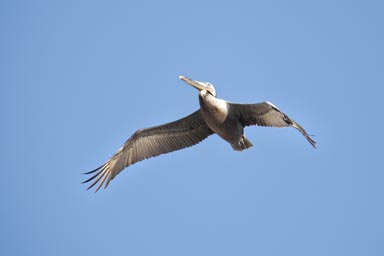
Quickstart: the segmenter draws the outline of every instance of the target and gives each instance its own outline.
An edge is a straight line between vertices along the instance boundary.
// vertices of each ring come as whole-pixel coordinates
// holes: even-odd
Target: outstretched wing
[[[262,102],[264,103],[250,104],[246,104],[228,103],[230,108],[238,117],[243,126],[257,125],[259,126],[282,127],[292,127],[296,128],[299,132],[303,134],[304,136],[313,147],[316,148],[316,143],[307,133],[304,128],[278,109],[276,106],[269,102]]]
[[[111,180],[125,168],[139,161],[156,156],[189,147],[198,143],[206,138],[213,133],[207,125],[202,117],[200,110],[198,110],[190,115],[179,120],[162,125],[136,131],[114,155],[104,164],[98,168],[85,174],[90,174],[94,173],[95,174],[84,182],[94,181],[88,188],[89,189],[98,183],[97,192],[105,182],[105,189]]]

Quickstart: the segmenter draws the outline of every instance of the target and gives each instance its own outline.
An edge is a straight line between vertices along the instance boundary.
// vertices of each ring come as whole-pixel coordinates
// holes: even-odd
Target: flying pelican
[[[192,146],[200,142],[209,136],[215,133],[230,144],[234,150],[241,151],[253,146],[251,142],[244,136],[244,127],[254,125],[276,127],[292,127],[298,130],[308,141],[316,149],[316,143],[301,126],[278,109],[276,106],[269,102],[265,102],[254,104],[241,104],[229,102],[216,98],[216,91],[212,84],[208,82],[202,82],[190,79],[184,76],[179,76],[180,79],[199,90],[199,97],[200,109],[189,115],[179,120],[158,126],[137,130],[112,157],[99,167],[92,171],[85,173],[94,175],[82,183],[92,182],[88,189],[98,184],[96,192],[105,184],[104,188],[106,188],[112,179],[127,167],[139,161]]]

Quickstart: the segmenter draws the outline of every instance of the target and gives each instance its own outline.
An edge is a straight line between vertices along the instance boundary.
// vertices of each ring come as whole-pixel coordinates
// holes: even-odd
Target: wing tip
[[[317,142],[312,139],[313,138],[307,137],[307,139],[311,145],[312,145],[314,149],[317,149]]]
[[[89,185],[86,190],[88,191],[89,190],[97,184],[99,183],[95,191],[95,193],[99,191],[99,190],[103,185],[105,183],[104,189],[107,187],[111,179],[107,178],[111,175],[110,174],[108,166],[108,162],[91,171],[83,173],[86,175],[93,174],[95,174],[81,183],[84,184],[93,181],[92,184]],[[104,182],[107,181],[106,183]]]

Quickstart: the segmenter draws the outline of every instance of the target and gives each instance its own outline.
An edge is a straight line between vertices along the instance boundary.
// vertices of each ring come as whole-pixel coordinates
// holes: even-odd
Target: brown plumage
[[[186,117],[166,124],[136,131],[124,144],[106,163],[94,170],[85,174],[94,174],[83,183],[92,182],[88,189],[98,184],[96,192],[102,187],[106,188],[112,179],[127,167],[139,161],[152,157],[171,152],[195,145],[214,133],[218,135],[228,142],[234,150],[242,151],[252,146],[252,144],[245,136],[243,132],[243,127],[254,125],[276,127],[293,127],[303,134],[310,144],[315,148],[316,144],[301,126],[286,115],[270,102],[266,102],[254,104],[241,104],[229,102],[216,98],[216,94],[213,84],[192,80],[180,75],[180,79],[193,86],[199,90],[200,109]]]

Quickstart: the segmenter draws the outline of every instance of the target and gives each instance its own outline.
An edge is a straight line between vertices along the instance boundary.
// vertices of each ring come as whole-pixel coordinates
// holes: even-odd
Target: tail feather
[[[243,135],[238,143],[232,144],[231,145],[234,150],[238,151],[242,151],[249,148],[253,146],[253,144]]]
[[[243,135],[243,140],[241,141],[245,144],[242,145],[244,145],[244,149],[247,149],[253,146],[253,144],[244,136]]]

